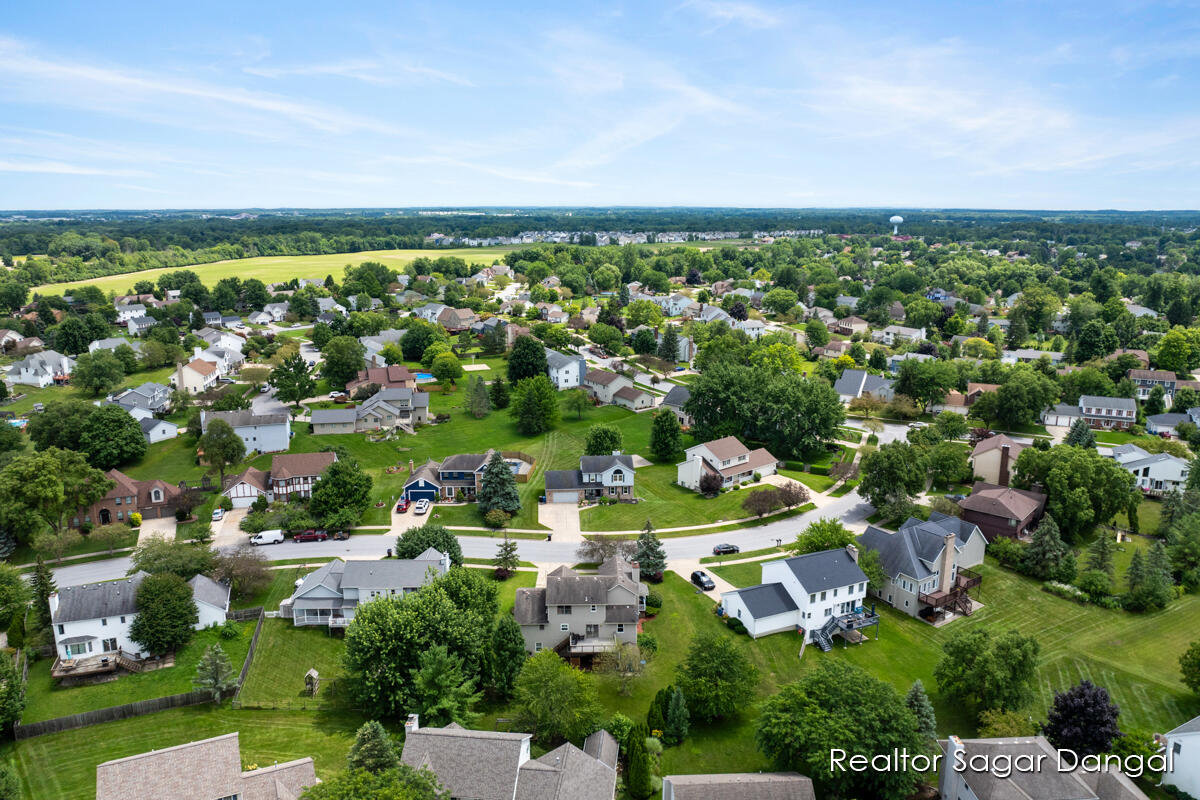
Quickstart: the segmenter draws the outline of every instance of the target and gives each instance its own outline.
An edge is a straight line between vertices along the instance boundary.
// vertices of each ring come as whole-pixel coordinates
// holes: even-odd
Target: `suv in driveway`
[[[696,570],[691,575],[691,582],[698,587],[705,591],[710,591],[715,589],[715,584],[709,576],[703,570]]]
[[[430,501],[426,499],[421,499],[416,502],[414,506],[414,514],[418,515],[422,515],[428,512],[430,507]]]
[[[327,532],[323,530],[306,530],[293,535],[293,541],[297,542],[320,541],[325,541],[329,538]]]
[[[740,552],[740,548],[736,545],[725,543],[714,546],[712,551],[713,555],[718,556],[723,555],[736,554]]]

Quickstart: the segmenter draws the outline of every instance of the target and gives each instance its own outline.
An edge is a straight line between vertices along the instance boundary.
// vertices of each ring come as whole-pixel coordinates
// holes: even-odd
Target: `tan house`
[[[985,482],[1001,486],[1008,486],[1018,457],[1027,446],[1016,441],[1004,434],[999,434],[979,442],[971,453],[970,461],[975,475]]]
[[[616,404],[616,396],[619,391],[626,388],[633,389],[633,381],[627,377],[599,369],[592,369],[585,374],[582,385],[589,395],[602,404]]]
[[[832,327],[833,332],[842,335],[850,336],[856,333],[865,334],[869,329],[869,323],[865,320],[859,317],[853,315],[837,320]]]
[[[193,395],[200,394],[214,387],[217,383],[219,375],[216,363],[197,358],[189,362],[181,365],[177,368],[174,378],[175,388]]]
[[[690,447],[685,452],[685,460],[677,465],[677,484],[694,491],[700,491],[700,478],[707,473],[718,475],[724,487],[730,487],[751,481],[756,473],[763,476],[776,474],[779,460],[762,447],[752,451],[733,435]]]

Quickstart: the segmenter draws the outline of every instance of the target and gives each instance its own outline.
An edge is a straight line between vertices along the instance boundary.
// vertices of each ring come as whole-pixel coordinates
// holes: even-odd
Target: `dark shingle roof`
[[[353,424],[357,419],[356,409],[350,408],[333,408],[331,409],[317,409],[312,412],[311,419],[312,424],[316,425],[321,424],[343,424],[348,423]]]
[[[797,610],[797,605],[781,583],[770,583],[744,588],[737,592],[747,609],[755,619],[761,619],[775,615]]]
[[[546,592],[545,588],[518,588],[516,592],[514,607],[514,616],[517,622],[522,625],[531,624],[547,624],[548,618],[545,597]]]
[[[515,795],[522,752],[527,746],[531,734],[466,730],[454,723],[443,728],[421,728],[407,733],[401,757],[402,763],[418,769],[424,767],[431,770],[451,796],[481,800],[511,800]]]
[[[678,407],[682,407],[690,398],[690,391],[688,387],[681,385],[674,385],[671,389],[665,396],[661,405],[668,405]]]
[[[797,773],[734,773],[730,774],[689,775],[669,776],[663,779],[665,784],[669,786],[673,800],[815,800],[815,794],[810,779]]]
[[[546,491],[580,489],[584,488],[582,473],[578,470],[547,470],[544,474]]]
[[[583,752],[611,768],[615,768],[619,751],[619,742],[607,731],[602,729],[588,736],[584,741]]]
[[[255,425],[260,426],[265,425],[286,424],[289,419],[288,413],[259,415],[250,410],[242,410],[238,411],[204,411],[203,429],[207,433],[207,426],[214,419],[222,419],[234,428]]]
[[[580,457],[580,470],[589,473],[603,472],[613,466],[619,465],[632,470],[633,466],[632,455],[620,455],[584,456]]]
[[[54,624],[132,614],[136,613],[136,593],[141,583],[148,573],[142,571],[122,580],[63,587],[58,590],[58,607],[54,615]]]
[[[835,549],[793,557],[784,561],[807,592],[819,591],[866,581],[867,577],[845,549]]]

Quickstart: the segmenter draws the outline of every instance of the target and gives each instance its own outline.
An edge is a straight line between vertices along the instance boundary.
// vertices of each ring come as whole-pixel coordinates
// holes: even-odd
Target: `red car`
[[[396,507],[396,513],[403,513],[407,512],[410,504],[408,499],[401,499],[398,503]]]
[[[292,540],[296,542],[319,541],[327,541],[328,535],[325,531],[307,530],[306,531],[294,534]]]

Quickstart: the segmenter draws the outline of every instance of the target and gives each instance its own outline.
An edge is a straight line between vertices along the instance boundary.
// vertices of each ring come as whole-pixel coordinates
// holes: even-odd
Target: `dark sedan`
[[[722,543],[713,547],[712,553],[716,556],[735,554],[740,553],[740,548],[734,544]]]
[[[705,591],[710,591],[715,589],[715,584],[709,576],[703,570],[696,570],[691,575],[691,582],[698,587]]]

